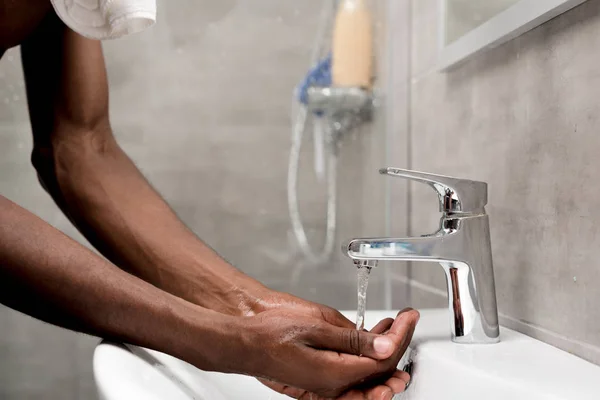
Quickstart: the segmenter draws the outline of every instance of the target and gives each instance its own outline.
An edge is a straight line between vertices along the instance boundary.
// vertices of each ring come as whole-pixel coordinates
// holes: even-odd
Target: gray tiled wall
[[[436,0],[401,1],[411,10],[410,39],[404,42],[404,52],[410,52],[410,71],[405,81],[410,97],[407,116],[395,131],[398,143],[404,140],[409,146],[410,168],[486,181],[489,185],[489,206],[497,291],[502,323],[548,342],[596,363],[600,363],[600,270],[596,257],[600,214],[597,206],[600,189],[599,135],[600,111],[598,96],[600,61],[600,0],[591,0],[520,37],[474,58],[450,72],[440,73],[435,70],[438,32]],[[414,265],[407,273],[397,273],[397,280],[410,283],[410,301],[415,306],[445,307],[445,280],[441,269]],[[409,204],[411,234],[424,234],[435,230],[438,223],[437,200],[427,187],[412,186]],[[401,70],[407,60],[395,58]]]
[[[302,261],[291,233],[287,209],[286,179],[290,139],[292,89],[306,71],[322,0],[285,1],[275,0],[235,1],[188,0],[159,3],[159,24],[143,34],[104,44],[111,87],[111,118],[118,141],[153,184],[194,231],[239,268],[276,289],[284,290],[339,308],[353,308],[356,301],[354,271],[338,250],[332,264],[298,270]],[[4,400],[39,399],[90,399],[95,395],[91,372],[91,357],[97,339],[66,332],[0,307],[0,398]],[[385,0],[374,0],[377,22],[379,63],[382,73],[376,88],[381,98],[375,121],[344,140],[339,163],[339,230],[336,242],[361,234],[378,235],[384,234],[385,199],[384,182],[377,180],[376,172],[385,156],[386,109],[388,103],[385,97],[387,30]],[[0,192],[78,240],[85,242],[38,185],[29,160],[31,142],[18,49],[10,50],[0,63]],[[301,209],[309,234],[318,245],[324,231],[325,190],[312,176],[312,141],[308,137],[301,160],[300,193]],[[386,273],[373,274],[369,308],[383,308]],[[298,280],[290,280],[294,270]]]

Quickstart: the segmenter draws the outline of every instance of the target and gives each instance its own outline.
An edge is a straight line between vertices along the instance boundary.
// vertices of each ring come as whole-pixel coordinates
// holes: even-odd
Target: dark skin
[[[271,290],[231,266],[191,232],[147,182],[114,139],[108,116],[108,87],[101,43],[86,39],[64,26],[54,13],[48,0],[0,0],[0,54],[10,47],[21,45],[34,147],[31,159],[42,185],[68,217],[105,259],[95,254],[0,195],[0,303],[58,326],[166,352],[205,370],[253,375],[270,387],[296,398],[388,399],[404,389],[409,376],[395,368],[408,345],[418,319],[416,310],[403,310],[396,319],[383,320],[370,332],[354,330],[354,324],[334,309]]]

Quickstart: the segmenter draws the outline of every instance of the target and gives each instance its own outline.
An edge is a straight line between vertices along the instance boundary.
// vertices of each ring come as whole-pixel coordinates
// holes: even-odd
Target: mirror
[[[484,1],[476,0],[446,0],[446,21],[445,44],[449,44],[455,41],[467,33],[520,1],[521,0],[488,0]]]
[[[439,0],[439,22],[440,28],[438,69],[443,71],[453,67],[472,56],[486,49],[493,48],[530,30],[582,3],[587,0],[443,0]]]

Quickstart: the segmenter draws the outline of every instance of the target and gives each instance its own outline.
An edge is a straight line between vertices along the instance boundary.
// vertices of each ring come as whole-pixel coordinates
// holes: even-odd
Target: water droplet
[[[20,96],[18,95],[13,95],[13,101],[18,101],[20,100]]]

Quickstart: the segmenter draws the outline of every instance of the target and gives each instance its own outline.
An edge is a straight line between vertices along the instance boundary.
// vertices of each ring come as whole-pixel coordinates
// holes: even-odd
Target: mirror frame
[[[446,30],[446,0],[438,0],[439,20],[438,24],[440,28],[439,32],[438,71],[446,71],[475,55],[484,51],[498,46],[525,33],[534,28],[563,13],[585,2],[587,0],[522,0],[467,33],[448,45],[445,44]]]

